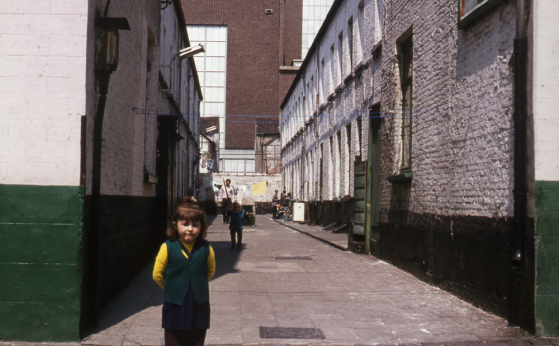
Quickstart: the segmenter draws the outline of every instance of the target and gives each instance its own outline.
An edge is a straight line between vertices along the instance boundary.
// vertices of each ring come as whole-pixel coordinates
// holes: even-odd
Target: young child
[[[166,233],[169,238],[161,247],[156,259],[152,278],[164,289],[164,297],[162,319],[162,326],[165,330],[165,346],[183,346],[187,345],[200,346],[204,345],[206,333],[210,326],[209,279],[215,274],[215,255],[213,250],[206,239],[208,225],[207,225],[205,213],[191,197],[181,199],[173,216],[171,226]]]
[[[231,238],[231,249],[235,249],[235,245],[237,249],[241,249],[242,245],[243,218],[247,219],[250,224],[252,222],[239,202],[234,202],[233,205],[230,224],[229,226]],[[237,242],[235,239],[235,235],[237,235]]]

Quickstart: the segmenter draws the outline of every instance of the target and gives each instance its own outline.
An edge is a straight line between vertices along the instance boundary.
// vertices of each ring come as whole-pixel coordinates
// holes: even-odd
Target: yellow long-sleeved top
[[[157,256],[155,262],[153,274],[153,279],[160,287],[164,289],[165,275],[166,268],[168,263],[168,253],[166,243],[163,243]],[[209,255],[207,260],[208,278],[209,280],[214,275],[216,266],[215,261],[215,255],[212,247],[209,245]],[[194,245],[194,243],[189,244],[181,242],[190,253]],[[188,259],[188,255],[182,250],[181,250],[184,256]]]

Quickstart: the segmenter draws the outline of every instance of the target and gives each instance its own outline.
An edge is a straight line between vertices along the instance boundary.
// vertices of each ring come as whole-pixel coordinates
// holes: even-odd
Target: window
[[[192,47],[201,43],[205,46],[205,52],[194,56],[194,60],[197,68],[200,84],[204,98],[200,104],[200,114],[202,117],[209,116],[219,116],[219,149],[225,149],[225,110],[226,88],[226,74],[227,30],[227,26],[207,26],[195,25],[193,26],[187,26],[187,30],[191,45]]]
[[[334,88],[334,85],[336,85],[336,81],[335,78],[337,75],[336,67],[334,62],[335,58],[335,46],[333,43],[330,49],[331,50],[330,59],[330,65],[331,73],[329,93],[333,92]]]
[[[359,60],[362,61],[364,60],[364,27],[364,0],[363,0],[359,3],[358,8],[358,22],[359,38],[357,50],[357,55]]]
[[[325,70],[324,65],[325,67],[324,60],[323,58],[321,61],[321,72],[323,73],[319,74],[317,72],[317,77],[320,76],[322,76],[321,80],[320,78],[320,83],[319,88],[320,86],[318,101],[316,102],[320,102],[320,100],[324,100],[326,99],[325,94],[324,86]]]
[[[333,0],[303,0],[302,5],[302,19],[303,23],[302,28],[302,58],[306,56],[308,49],[312,44],[314,39],[322,24],[333,2]]]
[[[340,82],[336,84],[341,84],[343,77],[344,73],[343,64],[343,32],[340,32],[338,39],[338,82]]]
[[[359,118],[357,120],[357,133],[358,137],[357,142],[357,147],[356,154],[359,155],[359,161],[363,160],[362,159],[362,120],[363,119]]]
[[[305,119],[312,113],[310,105],[311,106],[312,104],[312,94],[311,97],[310,103],[309,101],[306,97],[306,96],[310,91],[309,87],[309,83],[307,83],[306,88],[307,89],[303,91],[303,98],[305,102],[305,110],[304,108],[305,114]]]
[[[413,36],[410,36],[401,43],[399,58],[400,72],[400,77],[402,100],[402,160],[401,171],[411,171],[412,161],[412,83],[413,61]]]
[[[317,89],[314,82],[314,76],[311,76],[311,80],[310,84],[311,88],[309,92],[311,92],[311,102],[310,106],[311,112],[312,114],[313,109],[316,110],[318,109],[318,96]]]
[[[459,9],[458,28],[461,29],[465,28],[467,26],[496,6],[500,4],[504,0],[459,0]]]
[[[353,18],[352,16],[348,22],[348,40],[349,60],[349,73],[350,75],[353,70]]]

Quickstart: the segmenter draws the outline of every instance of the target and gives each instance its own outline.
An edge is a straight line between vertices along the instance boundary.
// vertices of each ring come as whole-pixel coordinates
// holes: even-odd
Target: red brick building
[[[226,71],[224,109],[224,140],[220,146],[220,161],[235,157],[241,160],[254,160],[255,143],[256,135],[264,133],[279,133],[278,120],[279,107],[298,69],[293,66],[293,60],[301,59],[302,13],[302,0],[286,1],[208,0],[181,0],[184,8],[186,22],[189,26],[226,26]],[[227,172],[226,165],[220,162],[220,170]],[[252,164],[252,172],[259,173],[260,169]],[[242,172],[240,163],[236,172]],[[207,116],[216,116],[207,112]]]

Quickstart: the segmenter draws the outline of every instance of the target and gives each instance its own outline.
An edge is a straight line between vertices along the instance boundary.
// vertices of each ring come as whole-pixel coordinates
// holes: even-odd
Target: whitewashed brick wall
[[[319,115],[317,132],[312,124],[305,128],[305,151],[317,149],[322,142],[324,149],[324,200],[353,193],[353,158],[361,152],[366,160],[369,123],[366,117],[362,121],[362,142],[359,149],[357,142],[356,114],[367,114],[368,107],[380,101],[383,118],[381,132],[381,221],[387,222],[388,210],[404,210],[412,212],[446,215],[512,216],[513,158],[512,114],[513,110],[513,78],[510,64],[515,32],[515,13],[513,4],[506,2],[485,15],[465,30],[457,30],[456,2],[418,2],[410,0],[364,1],[364,61],[370,63],[361,78],[355,78]],[[411,184],[394,184],[387,181],[388,176],[399,173],[401,162],[401,102],[399,75],[396,54],[397,41],[410,27],[413,33],[413,132],[412,167],[414,176]],[[318,79],[325,82],[319,103],[326,103],[325,99],[339,83],[329,66],[336,66],[336,57],[331,65],[332,44],[337,55],[338,36],[342,30],[346,40],[347,22],[352,15],[356,23],[358,2],[347,0],[342,5],[319,45],[318,56],[311,59],[305,71],[306,81],[319,70]],[[311,115],[297,112],[304,85],[301,78],[283,109],[282,120],[283,169],[286,182],[300,189],[299,170],[293,169],[299,162],[303,147],[299,139],[288,145]],[[336,132],[342,130],[342,142],[346,141],[343,128],[351,122],[352,145],[349,157],[349,189],[340,170],[347,171],[347,153],[342,149],[342,158],[337,158]],[[311,183],[319,181],[318,153],[309,170]],[[382,59],[372,59],[371,50],[382,37]],[[307,201],[317,198],[312,195],[300,198]],[[332,156],[330,142],[332,136],[335,150]],[[358,35],[354,23],[354,39]],[[337,192],[340,178],[342,190]],[[314,92],[305,90],[307,97]],[[316,110],[315,101],[310,110]]]
[[[413,27],[413,149],[413,180],[411,185],[393,184],[384,179],[389,175],[397,173],[401,163],[400,118],[386,118],[382,128],[382,204],[381,221],[387,222],[387,209],[446,215],[505,216],[512,215],[513,159],[513,133],[512,128],[513,98],[513,79],[510,62],[515,32],[515,11],[512,3],[504,3],[464,30],[457,30],[456,5],[453,1],[444,4],[432,2],[422,3],[406,0],[385,1],[385,34],[383,40],[383,59],[382,106],[384,111],[400,109],[399,76],[394,58],[396,54],[396,42],[409,28]]]
[[[80,180],[80,117],[85,114],[86,94],[86,50],[88,1],[82,0],[69,2],[51,1],[15,1],[0,0],[0,184],[56,185],[77,186]]]
[[[305,77],[301,78],[282,111],[282,163],[285,186],[291,189],[296,200],[319,200],[320,158],[323,157],[323,200],[329,200],[353,194],[353,181],[355,156],[367,152],[367,144],[369,122],[368,117],[369,107],[380,100],[380,83],[373,81],[381,79],[380,63],[372,59],[371,50],[381,37],[378,18],[382,16],[382,1],[364,0],[362,14],[359,9],[360,1],[350,0],[343,3],[312,56],[307,56],[308,64],[304,72]],[[344,90],[330,102],[326,99],[334,90],[357,65],[361,61],[368,64],[368,68],[346,85]],[[353,19],[353,67],[349,66],[348,20]],[[342,32],[343,72],[340,79],[338,54],[339,36]],[[318,105],[327,105],[318,115],[315,122],[312,115],[317,110],[316,93],[319,100]],[[341,155],[339,155],[337,132],[341,133]],[[346,128],[349,124],[351,130],[349,147]],[[357,127],[357,120],[361,116],[361,131]],[[304,127],[304,134],[297,136],[297,132]],[[295,143],[287,144],[291,139],[296,137]],[[304,125],[307,120],[313,120],[309,125]],[[335,45],[333,58],[331,45]],[[305,153],[302,161],[303,141]],[[307,155],[312,155],[312,159],[306,160]],[[331,142],[335,151],[331,152]],[[359,131],[362,135],[359,143]],[[319,151],[322,143],[323,152]]]

